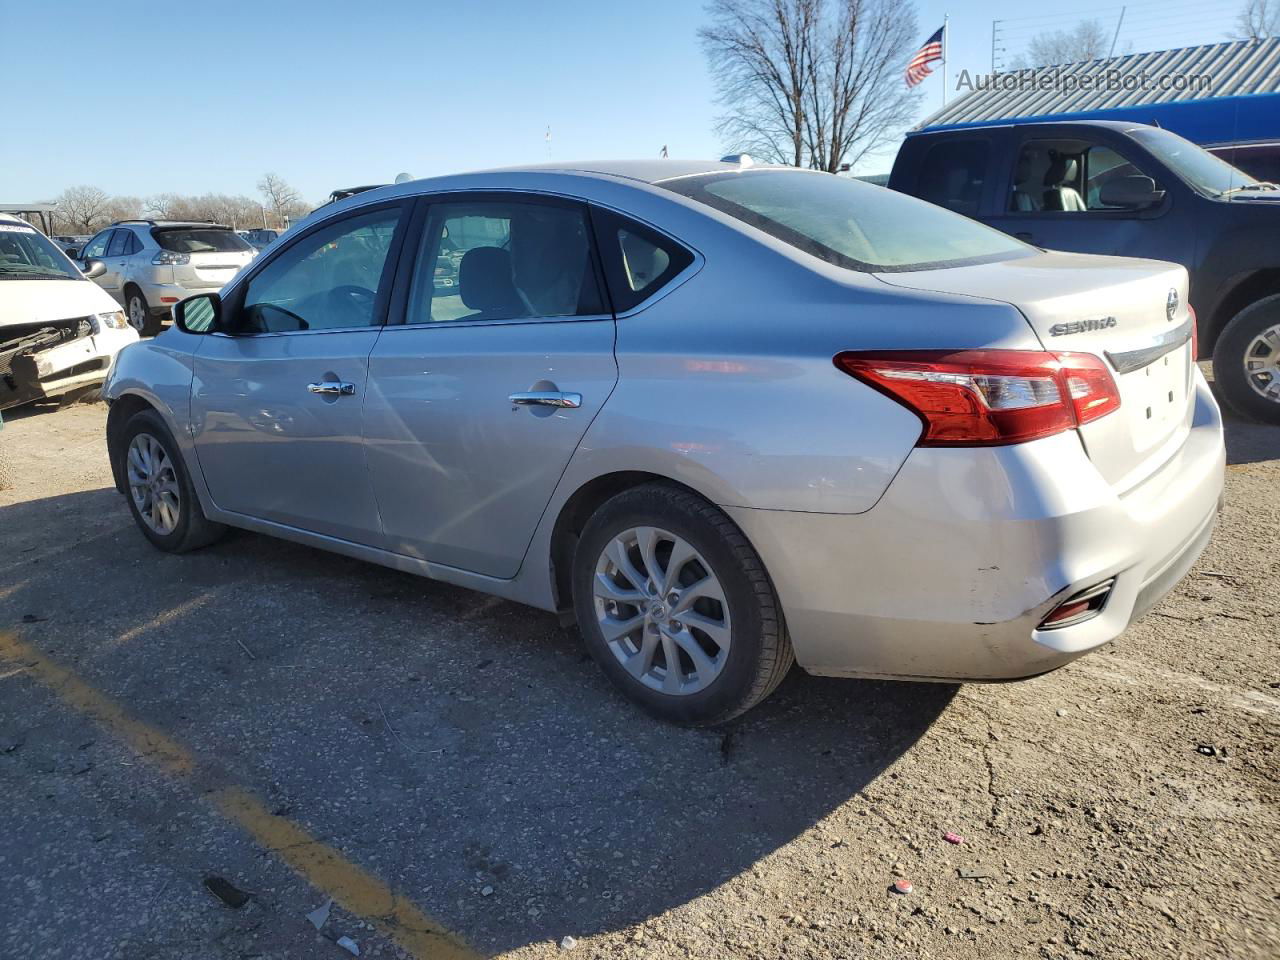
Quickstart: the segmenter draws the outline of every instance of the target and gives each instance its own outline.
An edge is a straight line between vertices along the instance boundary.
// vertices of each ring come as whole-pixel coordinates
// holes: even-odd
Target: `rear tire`
[[[163,318],[152,313],[142,292],[136,287],[131,286],[126,288],[126,314],[128,321],[141,336],[153,336],[160,332]]]
[[[1272,424],[1280,424],[1280,294],[1263,299],[1242,310],[1227,325],[1218,338],[1213,355],[1214,378],[1220,394],[1231,408],[1241,415]]]
[[[779,601],[759,555],[734,523],[721,510],[685,489],[656,482],[624,491],[603,504],[588,521],[577,546],[572,570],[575,612],[587,649],[616,686],[630,699],[658,718],[681,724],[714,725],[728,721],[768,697],[795,663]]]
[[[125,494],[135,521],[143,534],[158,549],[171,553],[182,553],[208,545],[221,538],[227,529],[224,525],[208,520],[203,513],[178,446],[160,416],[154,410],[143,410],[133,415],[127,422],[118,439],[119,448],[111,453],[117,457],[125,478]]]

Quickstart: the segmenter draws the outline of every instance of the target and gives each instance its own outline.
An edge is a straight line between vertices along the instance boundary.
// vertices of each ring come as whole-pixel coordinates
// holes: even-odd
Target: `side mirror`
[[[173,306],[172,310],[175,326],[184,333],[199,335],[209,334],[218,329],[221,312],[221,300],[219,294],[210,294],[196,295]]]
[[[94,279],[101,276],[106,273],[106,265],[101,260],[95,259],[89,259],[83,263],[81,269],[84,276],[89,279]]]
[[[65,253],[68,258],[74,260],[78,260],[80,251],[78,247],[73,246],[65,249]]]
[[[1131,175],[1110,180],[1102,186],[1099,195],[1099,201],[1105,206],[1138,210],[1148,208],[1157,204],[1165,197],[1165,191],[1157,189],[1154,179],[1141,175]]]

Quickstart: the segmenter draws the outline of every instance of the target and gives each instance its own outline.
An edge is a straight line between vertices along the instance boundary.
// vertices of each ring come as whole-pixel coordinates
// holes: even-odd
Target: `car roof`
[[[1007,120],[975,123],[962,125],[931,127],[909,132],[907,137],[915,137],[942,134],[961,134],[970,131],[1035,127],[1042,126],[1096,128],[1104,128],[1122,132],[1126,132],[1137,129],[1160,129],[1152,125],[1130,120],[1098,119],[1055,119],[1052,115],[1034,120],[1022,121],[1011,121]]]
[[[229,226],[215,222],[205,221],[170,220],[127,219],[113,222],[108,226],[113,227],[135,226],[140,227],[180,228],[192,227],[231,230]]]
[[[715,160],[626,159],[601,161],[578,161],[514,166],[475,171],[479,173],[556,173],[623,178],[652,184],[683,177],[767,166],[749,161],[744,163]]]

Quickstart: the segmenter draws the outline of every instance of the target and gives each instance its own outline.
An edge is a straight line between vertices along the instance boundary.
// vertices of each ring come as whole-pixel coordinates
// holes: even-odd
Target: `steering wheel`
[[[342,284],[331,289],[328,293],[329,302],[337,310],[347,315],[357,317],[361,320],[366,322],[371,318],[373,306],[376,296],[374,291],[359,285],[351,284]]]

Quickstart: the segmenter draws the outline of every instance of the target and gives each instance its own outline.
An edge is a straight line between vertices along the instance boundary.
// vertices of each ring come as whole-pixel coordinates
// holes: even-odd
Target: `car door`
[[[405,256],[403,309],[385,329],[371,356],[364,426],[369,466],[389,548],[398,553],[499,578],[515,576],[537,524],[575,448],[617,382],[613,315],[606,305],[586,205],[579,202],[517,193],[441,195],[422,202],[420,240]]]
[[[1017,140],[1015,159],[1007,180],[1003,201],[985,221],[990,225],[1034,245],[1053,250],[1149,258],[1192,263],[1195,229],[1183,220],[1191,214],[1190,205],[1175,203],[1171,193],[1157,206],[1141,210],[1112,207],[1101,202],[1101,188],[1109,179],[1129,175],[1146,175],[1156,181],[1157,189],[1171,189],[1131,141],[1063,128],[1028,133]]]
[[[83,246],[77,259],[81,265],[87,264],[90,259],[96,259],[102,261],[105,267],[108,247],[115,232],[115,229],[106,229],[97,234]],[[108,284],[109,266],[106,273],[94,278],[94,282],[109,292],[119,301],[118,290],[113,290]]]
[[[111,236],[103,260],[107,270],[100,281],[104,289],[120,302],[124,302],[123,286],[128,267],[128,261],[133,245],[133,236],[131,231],[118,227]]]
[[[220,332],[204,338],[195,360],[191,408],[196,453],[213,501],[224,510],[366,545],[379,543],[380,525],[360,432],[369,356],[384,321],[398,250],[408,221],[404,203],[364,207],[316,225],[279,248],[226,294]]]

